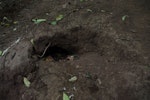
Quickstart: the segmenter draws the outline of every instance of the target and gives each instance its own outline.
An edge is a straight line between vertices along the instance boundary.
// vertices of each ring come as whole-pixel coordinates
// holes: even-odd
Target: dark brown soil
[[[4,51],[8,50],[4,55],[0,57],[0,100],[63,100],[63,92],[70,96],[71,100],[150,100],[150,37],[150,4],[149,0],[83,0],[83,3],[79,0],[21,0],[17,1],[13,0],[0,0],[0,19],[1,23],[0,30],[0,50]],[[64,18],[55,25],[51,25],[50,22],[54,20],[60,14],[64,15]],[[31,20],[34,18],[43,18],[48,20],[39,24],[34,24]],[[23,81],[24,76],[31,82],[30,87],[26,87]],[[69,79],[75,76],[78,79],[74,82],[69,82]],[[122,16],[127,16],[123,21]],[[20,42],[14,42],[19,38]],[[34,43],[30,43],[32,39]]]

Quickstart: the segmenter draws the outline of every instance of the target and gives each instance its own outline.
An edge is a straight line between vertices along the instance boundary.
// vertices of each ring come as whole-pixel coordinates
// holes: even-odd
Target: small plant
[[[61,21],[64,17],[65,16],[61,14],[57,16],[55,20],[50,22],[51,25],[57,25],[58,21]]]

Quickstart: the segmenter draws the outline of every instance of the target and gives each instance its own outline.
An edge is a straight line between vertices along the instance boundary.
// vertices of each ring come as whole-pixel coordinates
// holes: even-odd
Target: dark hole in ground
[[[50,58],[51,58],[56,61],[63,60],[67,60],[66,58],[70,56],[77,56],[81,49],[80,43],[79,45],[76,40],[77,40],[78,37],[76,36],[72,37],[72,35],[65,35],[59,34],[59,35],[57,34],[56,36],[50,37],[47,36],[41,37],[35,41],[32,53],[31,55],[36,55],[40,58],[46,58],[50,56]]]
[[[75,50],[71,49],[65,48],[55,45],[56,46],[50,46],[47,50],[44,56],[45,57],[50,56],[56,61],[63,60],[61,59],[65,59],[68,57],[66,56],[73,55],[75,54]]]

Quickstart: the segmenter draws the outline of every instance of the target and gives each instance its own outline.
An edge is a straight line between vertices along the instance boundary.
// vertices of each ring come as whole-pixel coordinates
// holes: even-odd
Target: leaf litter
[[[63,100],[70,100],[69,96],[64,92],[63,93]]]
[[[44,19],[32,19],[32,23],[33,22],[36,24],[38,24],[42,22],[46,22],[48,20]]]
[[[26,87],[30,87],[30,83],[31,84],[29,80],[25,77],[23,79],[24,84]]]

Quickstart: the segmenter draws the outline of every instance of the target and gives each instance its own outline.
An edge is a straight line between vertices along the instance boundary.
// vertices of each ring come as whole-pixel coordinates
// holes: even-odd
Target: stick
[[[45,54],[47,50],[51,44],[52,43],[49,43],[44,50],[45,51],[41,54],[43,55],[38,55],[38,57],[42,58]]]

